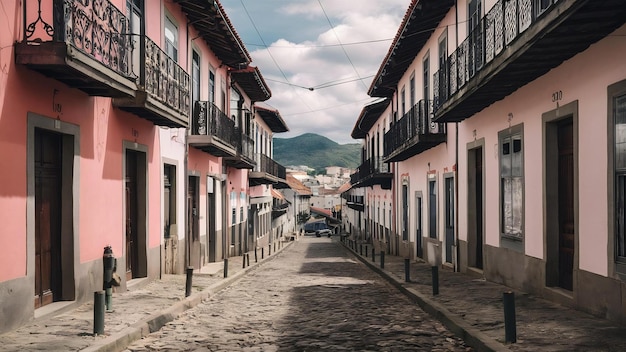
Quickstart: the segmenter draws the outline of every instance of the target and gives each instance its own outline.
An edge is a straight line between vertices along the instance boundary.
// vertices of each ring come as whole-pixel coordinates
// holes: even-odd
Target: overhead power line
[[[368,88],[362,80],[359,74],[359,73],[351,59],[346,50],[334,28],[321,2],[321,0],[318,0],[318,4],[319,4],[326,19],[342,50],[346,57],[362,84],[367,92]]]
[[[271,51],[263,39],[255,23],[249,13],[243,1],[244,0],[240,0],[240,2],[244,10],[252,25],[260,39],[267,49],[269,55],[286,82],[289,82],[289,79],[275,59],[271,52]],[[308,106],[308,105],[304,99],[298,95],[297,91],[295,91],[304,105],[305,106],[310,110],[311,110],[310,106]]]

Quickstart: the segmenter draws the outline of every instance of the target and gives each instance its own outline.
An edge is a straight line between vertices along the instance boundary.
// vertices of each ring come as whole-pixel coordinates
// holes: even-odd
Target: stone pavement
[[[626,327],[610,321],[579,311],[561,306],[537,297],[467,274],[454,272],[450,269],[440,268],[438,272],[439,280],[439,295],[433,295],[432,282],[432,270],[429,263],[410,261],[410,281],[406,282],[404,258],[386,254],[384,260],[384,269],[380,268],[380,256],[378,252],[373,263],[371,254],[372,246],[363,245],[363,254],[361,256],[361,245],[346,240],[344,245],[349,249],[364,263],[377,272],[422,307],[426,311],[440,320],[452,331],[463,338],[469,345],[480,351],[626,351]],[[505,343],[505,333],[503,299],[503,293],[513,291],[515,298],[516,332],[516,343]]]
[[[130,283],[127,292],[113,293],[112,304],[113,312],[105,313],[104,335],[93,336],[93,302],[86,303],[67,312],[37,319],[13,331],[0,335],[0,351],[119,351],[124,349],[127,345],[140,338],[160,329],[165,324],[175,319],[183,312],[197,305],[238,280],[249,271],[274,258],[276,254],[289,246],[292,242],[283,242],[270,253],[270,249],[265,247],[262,259],[260,247],[257,252],[257,263],[253,252],[249,253],[249,266],[243,267],[243,256],[229,258],[227,279],[223,276],[224,262],[211,263],[193,274],[191,295],[185,298],[186,275],[163,275],[161,279],[150,282],[143,280]]]
[[[359,254],[360,248],[351,251],[354,255],[444,324],[476,350],[487,351],[626,351],[626,327],[588,314],[561,306],[522,292],[469,275],[443,268],[439,270],[439,294],[434,296],[432,292],[431,267],[425,263],[410,262],[410,282],[405,282],[404,258],[385,254],[384,270],[380,268],[380,256],[376,254],[376,261],[372,262],[370,246],[367,256]],[[35,320],[13,331],[0,335],[0,351],[121,351],[132,342],[157,330],[183,313],[236,281],[265,262],[274,258],[274,253],[270,256],[266,247],[263,260],[258,252],[258,264],[254,259],[254,252],[250,253],[250,266],[244,269],[241,256],[229,258],[228,278],[223,278],[223,263],[214,263],[205,267],[198,273],[194,273],[192,294],[185,299],[185,275],[165,275],[159,280],[130,286],[129,291],[112,295],[114,312],[105,314],[105,335],[93,337],[93,303],[86,303],[68,312]],[[505,344],[504,319],[502,296],[505,291],[514,291],[515,298],[517,329],[517,342]],[[290,242],[283,242],[282,251],[289,246]]]

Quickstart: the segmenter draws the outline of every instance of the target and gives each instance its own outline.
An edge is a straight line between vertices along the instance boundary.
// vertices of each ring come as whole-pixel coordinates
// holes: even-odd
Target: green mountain
[[[316,170],[318,173],[323,171],[325,167],[332,166],[336,166],[350,168],[354,168],[358,167],[361,161],[361,146],[359,143],[349,144],[339,144],[323,136],[312,133],[308,133],[292,138],[273,138],[273,159],[280,164],[284,166],[294,166],[305,165]]]

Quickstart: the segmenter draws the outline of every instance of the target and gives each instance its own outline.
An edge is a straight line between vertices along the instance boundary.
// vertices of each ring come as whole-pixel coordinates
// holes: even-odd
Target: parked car
[[[323,235],[328,235],[332,234],[332,231],[327,225],[324,221],[316,221],[314,222],[306,223],[304,227],[305,235],[311,235],[315,234],[317,237],[321,237]]]
[[[327,228],[325,229],[317,230],[315,233],[316,237],[321,237],[323,235],[327,235],[325,236],[330,237],[332,234],[332,230],[331,230]]]

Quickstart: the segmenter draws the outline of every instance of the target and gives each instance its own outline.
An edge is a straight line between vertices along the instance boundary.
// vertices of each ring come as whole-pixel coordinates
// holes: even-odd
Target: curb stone
[[[131,325],[122,331],[105,338],[86,348],[81,350],[84,352],[114,352],[121,351],[134,342],[150,334],[159,330],[168,323],[174,320],[184,312],[198,305],[203,301],[213,296],[239,280],[249,272],[256,269],[265,263],[275,258],[283,251],[289,248],[293,242],[289,241],[284,244],[281,249],[275,252],[274,255],[266,257],[263,261],[251,264],[251,265],[216,283],[209,286],[202,291],[191,295],[180,301],[174,304],[169,308],[163,311],[155,313]]]
[[[395,277],[389,272],[379,267],[347,246],[342,242],[343,246],[359,260],[372,270],[378,274],[414,302],[418,304],[423,310],[444,324],[448,329],[461,338],[469,345],[480,352],[501,352],[510,351],[510,349],[471,326],[458,316],[452,313],[442,305],[428,298],[423,294],[412,288],[408,287],[401,281]]]

